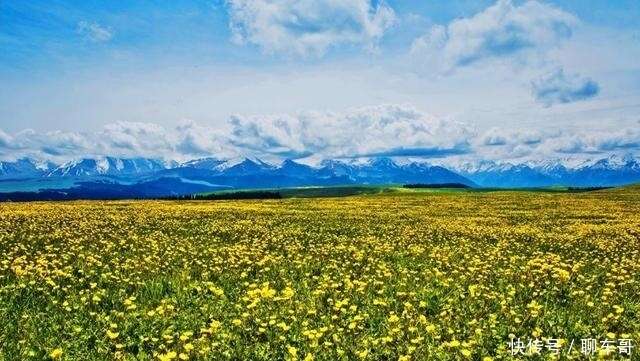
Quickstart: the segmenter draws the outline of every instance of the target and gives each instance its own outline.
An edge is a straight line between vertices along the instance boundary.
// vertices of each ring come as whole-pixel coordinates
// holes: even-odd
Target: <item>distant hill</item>
[[[241,158],[224,160],[211,157],[193,160],[182,163],[143,158],[130,158],[104,157],[92,159],[81,159],[61,164],[24,159],[0,162],[0,199],[54,199],[149,198],[186,195],[224,190],[269,189],[277,188],[384,185],[425,185],[433,188],[439,185],[454,185],[461,187],[519,188],[559,186],[584,188],[616,186],[640,182],[640,163],[632,157],[610,157],[572,165],[559,161],[516,164],[481,161],[449,167],[422,162],[398,163],[383,157],[364,160],[326,160],[314,167],[291,160],[286,160],[280,164],[271,164],[258,159]]]
[[[611,157],[570,165],[565,164],[561,161],[555,160],[518,164],[485,161],[481,162],[461,165],[452,169],[482,187],[539,187],[560,186],[583,187],[605,187],[625,185],[640,181],[640,161],[630,156],[623,157],[611,156]]]

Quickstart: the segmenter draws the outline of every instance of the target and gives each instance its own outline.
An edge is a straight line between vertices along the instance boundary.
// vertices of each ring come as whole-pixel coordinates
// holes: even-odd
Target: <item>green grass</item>
[[[197,194],[196,196],[205,198],[214,195],[229,195],[231,199],[235,195],[253,192],[266,192],[277,193],[283,198],[307,198],[338,197],[376,195],[393,193],[400,194],[418,194],[422,193],[431,194],[435,193],[440,194],[473,193],[500,192],[530,192],[553,193],[578,193],[592,191],[597,191],[596,189],[580,188],[575,188],[560,186],[529,188],[404,188],[402,185],[392,184],[390,185],[358,185],[330,186],[278,188],[263,188],[217,191]]]

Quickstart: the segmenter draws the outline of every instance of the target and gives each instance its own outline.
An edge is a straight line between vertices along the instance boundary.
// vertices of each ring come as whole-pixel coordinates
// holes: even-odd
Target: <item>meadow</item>
[[[394,192],[338,198],[195,201],[99,201],[15,203],[0,203],[0,360],[448,360],[587,359],[580,340],[598,340],[591,356],[609,359],[637,359],[634,347],[631,356],[619,352],[623,340],[640,341],[640,188],[630,188],[579,193],[509,192]],[[519,339],[530,348],[513,349]]]

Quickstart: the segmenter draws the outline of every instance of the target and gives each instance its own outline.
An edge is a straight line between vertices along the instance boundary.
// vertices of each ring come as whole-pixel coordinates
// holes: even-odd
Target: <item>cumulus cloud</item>
[[[105,149],[117,149],[121,151],[127,151],[136,152],[142,154],[153,154],[172,148],[172,142],[168,137],[168,133],[164,127],[153,123],[137,122],[115,122],[117,123],[107,124],[99,134],[104,143],[102,144]]]
[[[516,138],[522,144],[532,146],[530,145],[535,145],[540,143],[543,141],[544,135],[540,132],[532,130],[524,130],[517,133]]]
[[[571,134],[563,135],[549,141],[549,143],[554,151],[564,153],[599,153],[615,151],[636,151],[640,149],[640,130],[633,128],[627,128],[609,132],[583,132],[576,134]]]
[[[608,134],[599,134],[597,142],[598,148],[602,150],[628,150],[640,148],[640,130],[636,128],[632,128],[630,129],[625,129]]]
[[[31,140],[41,145],[40,150],[44,152],[45,154],[55,156],[65,156],[70,155],[72,156],[76,154],[89,151],[94,143],[90,142],[86,137],[77,132],[73,132],[51,131],[53,132],[48,132],[43,135],[35,135]]]
[[[501,130],[497,128],[492,128],[484,134],[481,140],[482,144],[488,146],[499,146],[506,145],[508,141],[507,136],[501,132]]]
[[[472,139],[472,152],[469,154],[478,159],[512,160],[525,158],[534,160],[563,158],[577,160],[613,154],[640,154],[640,131],[634,127],[626,127],[621,129],[611,130],[582,129],[576,130],[560,129],[538,130],[510,128],[491,128]]]
[[[190,120],[185,120],[176,127],[175,147],[175,151],[182,155],[199,156],[212,155],[219,158],[226,158],[239,154],[229,144],[226,134],[212,128],[199,125],[195,122]]]
[[[4,130],[0,129],[0,148],[8,148],[12,144],[12,140],[13,140],[11,136],[3,131]]]
[[[396,18],[394,10],[383,2],[374,2],[367,0],[227,0],[230,16],[230,26],[234,42],[241,44],[248,43],[258,46],[268,53],[279,52],[305,56],[310,54],[323,55],[329,47],[345,44],[354,44],[372,48],[392,25]]]
[[[354,109],[344,112],[306,112],[295,114],[260,116],[233,115],[225,126],[215,128],[190,121],[183,121],[177,127],[168,129],[151,123],[119,122],[107,125],[97,132],[83,133],[58,131],[45,133],[25,132],[13,136],[0,132],[0,141],[15,149],[4,153],[31,155],[57,159],[74,157],[110,155],[129,157],[157,157],[179,159],[209,156],[224,158],[239,156],[254,156],[272,158],[302,158],[310,156],[325,158],[363,157],[376,155],[438,157],[454,154],[462,154],[470,151],[470,140],[473,135],[463,124],[450,120],[437,118],[406,105],[384,105]]]
[[[591,147],[587,147],[586,140],[590,136],[580,135],[575,134],[573,135],[565,135],[549,139],[545,142],[544,147],[550,153],[574,154],[587,153],[595,153],[596,149]]]
[[[294,114],[268,115],[232,115],[226,124],[214,127],[187,120],[181,122],[175,127],[163,127],[154,123],[120,122],[109,124],[94,132],[68,132],[62,131],[40,132],[29,130],[9,134],[0,130],[0,159],[14,159],[26,156],[56,161],[102,156],[162,158],[169,160],[184,160],[205,157],[216,157],[222,159],[250,156],[271,160],[289,158],[327,159],[384,156],[409,158],[452,159],[468,157],[480,159],[499,159],[504,160],[530,158],[578,157],[616,152],[640,153],[640,128],[634,126],[608,131],[598,131],[593,129],[567,130],[543,130],[508,128],[494,128],[478,133],[467,124],[450,119],[433,116],[408,105],[381,105],[353,109],[341,112],[305,112]]]
[[[502,160],[526,157],[540,152],[540,145],[549,139],[558,135],[556,133],[527,129],[505,128],[493,127],[479,134],[473,140],[473,154],[481,159],[498,159]]]
[[[77,33],[81,35],[86,39],[92,42],[107,42],[114,36],[111,30],[98,24],[94,22],[80,21],[77,25],[76,29]]]
[[[512,145],[533,145],[538,144],[547,138],[554,136],[555,133],[526,129],[514,129],[493,127],[481,134],[479,140],[482,145],[491,146],[499,146],[511,144]]]
[[[574,16],[558,8],[536,1],[528,1],[520,5],[515,5],[509,0],[498,0],[495,4],[469,18],[456,19],[447,25],[436,25],[427,33],[414,41],[411,52],[413,56],[425,61],[425,66],[433,70],[444,72],[486,60],[512,58],[523,54],[523,59],[537,53],[542,53],[558,45],[561,41],[570,37],[577,20]]]
[[[435,157],[469,152],[469,140],[472,135],[463,125],[451,120],[439,119],[419,111],[412,107],[399,105],[384,105],[356,109],[342,113],[328,113],[310,112],[292,116],[248,117],[236,116],[232,118],[232,141],[236,146],[249,149],[259,149],[263,152],[288,157],[302,157],[313,154],[320,154],[326,157],[363,157],[380,155],[391,156],[416,156]]]
[[[567,75],[562,69],[558,69],[531,82],[532,93],[536,100],[548,107],[555,104],[568,103],[588,99],[597,95],[600,90],[599,84],[588,77],[583,77],[578,74],[571,74]]]
[[[311,149],[318,150],[324,145],[316,139],[312,139],[312,134],[309,134],[308,130],[313,121],[309,121],[309,115],[303,115],[296,117],[288,115],[259,117],[244,117],[237,115],[233,115],[230,120],[232,127],[232,141],[236,146],[249,149],[255,151],[266,152],[272,154],[289,158],[298,158],[306,156],[312,153]]]

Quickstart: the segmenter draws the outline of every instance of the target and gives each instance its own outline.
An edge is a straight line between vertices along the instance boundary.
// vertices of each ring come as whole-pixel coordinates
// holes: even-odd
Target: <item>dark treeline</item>
[[[147,197],[133,196],[126,193],[110,192],[95,192],[90,194],[73,191],[67,192],[55,190],[42,190],[44,191],[32,192],[22,192],[0,193],[0,202],[20,202],[43,201],[62,201],[85,200],[110,200],[133,199],[148,199],[153,197]]]
[[[18,202],[41,201],[60,201],[83,200],[100,200],[145,199],[176,200],[224,200],[257,199],[279,199],[283,198],[281,194],[277,192],[261,191],[243,191],[208,194],[189,194],[169,196],[155,196],[137,197],[124,193],[116,193],[106,192],[88,195],[76,192],[69,192],[69,193],[53,190],[45,190],[38,192],[22,192],[0,193],[0,202]]]
[[[164,197],[161,199],[174,200],[225,200],[248,199],[279,199],[283,198],[279,192],[267,191],[239,191],[237,192],[227,192],[207,194],[201,194],[185,195],[168,197]]]
[[[614,188],[612,187],[568,187],[567,190],[571,192],[586,192],[602,190]]]
[[[429,184],[415,183],[413,184],[407,184],[403,185],[403,188],[457,188],[472,188],[469,186],[464,184],[458,183],[445,183]]]

